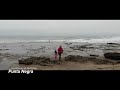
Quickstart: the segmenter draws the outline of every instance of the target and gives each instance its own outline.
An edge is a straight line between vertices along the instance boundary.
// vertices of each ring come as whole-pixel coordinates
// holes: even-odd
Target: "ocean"
[[[0,36],[0,43],[10,43],[25,42],[81,42],[96,43],[106,43],[110,42],[115,43],[120,43],[120,37],[119,35],[113,36],[115,35],[111,36],[108,35],[106,36],[100,35],[102,36],[94,35],[79,35],[75,36]]]

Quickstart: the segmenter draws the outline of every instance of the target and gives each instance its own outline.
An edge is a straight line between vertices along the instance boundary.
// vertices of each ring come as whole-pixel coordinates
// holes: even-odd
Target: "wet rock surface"
[[[107,59],[99,59],[88,57],[84,57],[77,55],[67,55],[69,56],[65,57],[65,61],[69,61],[78,62],[83,62],[84,63],[90,61],[96,64],[114,64],[112,65],[116,64],[119,64],[120,62],[120,61],[116,61]]]
[[[85,57],[78,55],[69,55],[65,57],[65,61],[69,61],[78,62],[85,63],[85,62],[97,60],[96,59],[95,57]]]
[[[71,43],[65,43],[63,44],[69,45],[73,44]]]
[[[76,50],[81,50],[81,51],[85,49],[94,49],[96,48],[90,45],[92,44],[87,44],[89,45],[80,45],[82,46],[78,45],[75,45],[70,47],[71,49]]]
[[[93,57],[98,57],[100,55],[91,55],[93,54],[89,55]]]
[[[113,45],[120,45],[117,43],[108,43],[106,44]]]
[[[45,66],[50,63],[50,58],[42,57],[31,57],[29,58],[17,60],[19,61],[19,64],[23,64],[28,65],[32,64]]]
[[[105,58],[115,60],[120,60],[120,53],[115,53],[117,52],[113,53],[105,53],[104,56]]]
[[[79,50],[86,49],[88,47],[84,46],[71,46],[70,48],[74,50]]]
[[[69,56],[65,57],[65,61],[75,61],[76,62],[80,60],[78,59],[82,59],[82,56],[76,55],[67,55]]]
[[[8,49],[0,49],[1,50],[10,50]]]

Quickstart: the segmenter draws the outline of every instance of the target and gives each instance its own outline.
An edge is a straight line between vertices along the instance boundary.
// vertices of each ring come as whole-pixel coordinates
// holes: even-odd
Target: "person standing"
[[[57,51],[55,49],[55,53],[54,51],[55,55],[55,57],[54,57],[56,62],[57,58]]]
[[[63,53],[63,49],[61,45],[58,49],[59,59],[60,62],[61,60],[61,54]]]

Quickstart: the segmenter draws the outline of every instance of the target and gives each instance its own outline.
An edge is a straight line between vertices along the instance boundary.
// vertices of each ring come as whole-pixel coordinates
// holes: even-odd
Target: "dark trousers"
[[[59,53],[59,59],[61,62],[61,53]]]

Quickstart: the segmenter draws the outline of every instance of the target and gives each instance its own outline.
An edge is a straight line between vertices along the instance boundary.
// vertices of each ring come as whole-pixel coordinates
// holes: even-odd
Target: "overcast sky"
[[[89,35],[96,34],[94,35],[100,34],[98,35],[103,34],[120,34],[120,20],[0,20],[0,35],[33,35],[52,36],[56,35],[60,36],[77,35]]]

